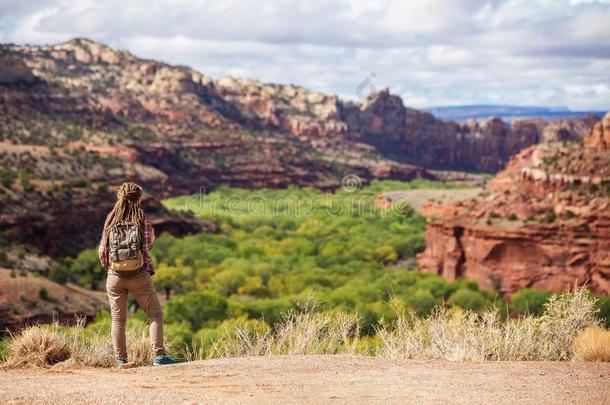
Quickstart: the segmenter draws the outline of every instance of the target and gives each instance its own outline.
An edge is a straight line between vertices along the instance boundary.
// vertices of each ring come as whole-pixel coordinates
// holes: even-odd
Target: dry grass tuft
[[[115,361],[112,344],[108,337],[94,333],[88,333],[84,328],[84,320],[81,320],[71,332],[70,337],[71,360],[77,364],[94,367],[110,367],[114,365]]]
[[[610,360],[610,331],[600,329],[595,314],[595,300],[585,289],[577,289],[573,293],[553,296],[546,305],[544,314],[538,317],[530,315],[514,319],[505,319],[497,308],[478,313],[457,308],[439,308],[426,318],[421,318],[412,313],[399,310],[395,322],[380,326],[375,337],[361,337],[360,332],[360,319],[358,315],[341,312],[320,312],[314,307],[307,307],[298,312],[290,312],[272,329],[261,321],[244,321],[216,336],[205,336],[184,349],[181,354],[186,360],[196,360],[213,357],[358,353],[392,358],[441,359],[453,361],[524,360],[568,360],[572,358],[584,360],[605,361]],[[85,328],[83,322],[74,328],[63,328],[57,325],[30,327],[9,342],[7,366],[49,366],[69,359],[78,364],[97,367],[111,367],[115,362],[110,337],[94,327]],[[153,354],[146,325],[142,322],[134,322],[127,330],[129,360],[138,365],[150,364]]]
[[[610,362],[610,330],[606,330],[599,327],[591,327],[586,329],[575,338],[573,346],[574,360]]]
[[[19,335],[13,338],[8,346],[8,358],[6,364],[7,367],[21,367],[25,366],[44,367],[48,367],[66,360],[70,357],[70,342],[57,324],[43,326],[33,326],[25,330]]]
[[[154,355],[154,353],[150,342],[148,329],[142,329],[136,327],[132,328],[128,328],[126,332],[127,336],[128,360],[138,366],[147,365],[151,365]],[[168,351],[171,351],[171,345],[165,342],[165,346]]]
[[[479,314],[454,308],[450,310],[438,309],[428,318],[422,319],[411,313],[400,313],[395,323],[382,327],[377,331],[382,343],[378,355],[385,357],[396,358],[441,359],[453,361],[518,360],[569,360],[572,356],[572,343],[576,335],[584,329],[598,324],[595,314],[595,301],[585,289],[577,289],[573,293],[552,297],[546,305],[545,313],[541,317],[527,316],[516,319],[503,320],[498,309],[492,309]]]
[[[98,334],[84,328],[84,323],[79,323],[71,332],[70,348],[71,350],[71,359],[77,364],[94,367],[115,367],[116,361],[111,340],[109,336],[104,334]],[[141,325],[137,324],[127,328],[126,332],[128,353],[128,357],[130,362],[138,366],[147,365],[151,364],[154,354],[150,341],[147,327],[143,324]]]
[[[228,330],[214,343],[209,357],[261,356],[268,355],[286,355],[354,353],[358,345],[360,320],[357,315],[340,312],[329,313],[325,312],[316,312],[309,309],[298,313],[291,312],[285,315],[272,332],[268,328],[256,327],[250,329],[239,327],[233,330]],[[198,358],[197,354],[193,353],[186,358]]]
[[[94,330],[84,328],[84,320],[80,320],[75,327],[69,328],[56,324],[40,326],[33,326],[24,330],[21,334],[13,337],[8,346],[8,358],[4,366],[13,368],[29,366],[42,367],[49,367],[67,360],[74,364],[92,367],[114,367],[116,361],[110,336],[98,333]],[[129,361],[139,366],[151,364],[154,354],[149,338],[147,326],[137,324],[126,329]]]

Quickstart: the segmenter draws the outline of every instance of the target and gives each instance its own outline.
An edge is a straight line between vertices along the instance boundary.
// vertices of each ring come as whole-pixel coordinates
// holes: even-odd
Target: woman
[[[118,367],[122,367],[128,363],[125,329],[127,317],[127,296],[130,291],[137,303],[146,313],[150,322],[150,339],[155,354],[153,365],[176,364],[177,360],[166,354],[163,342],[163,325],[162,310],[151,279],[154,272],[153,264],[148,252],[151,248],[155,237],[153,228],[141,207],[142,188],[134,183],[129,182],[121,184],[117,192],[117,200],[114,207],[106,217],[99,249],[99,258],[102,265],[108,272],[106,288],[111,310],[112,319],[111,334]]]

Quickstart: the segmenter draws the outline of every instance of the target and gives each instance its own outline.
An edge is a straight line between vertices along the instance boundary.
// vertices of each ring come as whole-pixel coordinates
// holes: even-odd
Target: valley
[[[360,315],[364,352],[378,350],[374,332],[403,308],[425,317],[442,305],[478,312],[498,305],[512,316],[543,311],[545,303],[556,293],[584,283],[598,296],[599,321],[608,323],[608,273],[605,252],[609,237],[604,211],[608,204],[606,173],[608,120],[592,115],[557,120],[521,119],[506,123],[499,118],[455,123],[403,105],[401,98],[384,89],[357,103],[289,84],[274,84],[229,77],[214,79],[192,69],[151,60],[86,39],[74,39],[61,44],[44,46],[8,45],[0,46],[0,223],[1,265],[16,283],[20,277],[42,277],[68,287],[102,291],[104,277],[95,252],[104,217],[114,202],[114,188],[124,180],[137,181],[147,190],[144,205],[159,236],[152,254],[158,270],[154,282],[166,301],[167,335],[183,346],[185,354],[195,349],[191,342],[201,340],[201,356],[209,354],[217,338],[234,325],[271,331],[289,313],[312,303],[323,312],[343,311]],[[61,287],[45,287],[49,295],[45,321],[65,311],[53,302],[61,301]],[[4,315],[30,304],[20,296],[2,309]],[[103,310],[87,327],[90,334],[108,322]],[[6,326],[21,325],[28,315],[12,313]],[[73,310],[91,321],[99,306]]]

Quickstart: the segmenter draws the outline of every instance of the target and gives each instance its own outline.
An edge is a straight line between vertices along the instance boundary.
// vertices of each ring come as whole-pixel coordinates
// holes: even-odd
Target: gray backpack
[[[136,224],[129,223],[117,225],[109,234],[109,253],[110,269],[118,272],[125,271],[132,271],[140,269],[143,265],[142,244],[142,233],[140,227]]]

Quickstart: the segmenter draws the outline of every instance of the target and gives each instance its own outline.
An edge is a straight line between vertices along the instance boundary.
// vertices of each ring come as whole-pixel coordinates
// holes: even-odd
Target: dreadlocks
[[[143,192],[142,188],[137,184],[130,182],[125,182],[117,189],[117,200],[113,208],[106,218],[103,229],[102,240],[107,243],[109,234],[117,225],[129,223],[138,224],[142,229],[144,225],[144,212],[141,207],[140,203]]]

